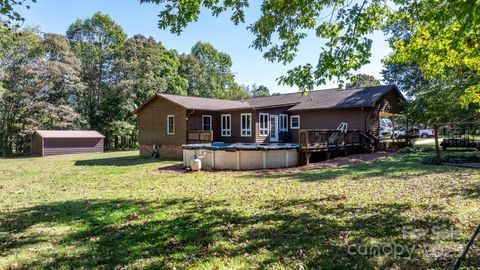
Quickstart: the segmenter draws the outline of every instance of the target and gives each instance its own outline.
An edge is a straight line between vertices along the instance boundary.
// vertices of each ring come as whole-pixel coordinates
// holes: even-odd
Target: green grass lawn
[[[40,158],[0,159],[0,269],[24,269],[29,268],[70,269],[74,268],[129,269],[145,268],[160,269],[405,269],[445,268],[450,265],[480,222],[480,170],[422,165],[419,161],[424,154],[411,154],[368,163],[360,163],[348,166],[291,173],[180,173],[160,171],[160,167],[172,166],[176,161],[155,161],[137,156],[137,151]],[[478,239],[464,266],[474,269],[480,264],[480,239]]]

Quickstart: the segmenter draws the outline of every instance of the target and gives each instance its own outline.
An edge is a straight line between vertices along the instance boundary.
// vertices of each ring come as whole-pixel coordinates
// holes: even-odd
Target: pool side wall
[[[183,149],[183,162],[186,167],[190,166],[190,163],[195,155],[199,156],[202,163],[202,169],[210,170],[214,169],[221,170],[244,170],[273,169],[299,166],[299,152],[295,149],[263,150],[241,150],[233,151],[201,149]]]

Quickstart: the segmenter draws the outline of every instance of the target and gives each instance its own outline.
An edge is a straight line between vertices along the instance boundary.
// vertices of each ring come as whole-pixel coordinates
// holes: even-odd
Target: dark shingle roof
[[[340,108],[371,107],[374,107],[376,102],[384,96],[388,91],[393,90],[397,91],[403,100],[403,96],[394,85],[388,85],[386,86],[381,86],[369,87],[354,89],[334,89],[311,91],[308,96],[307,99],[290,108],[289,111],[313,109]]]
[[[247,102],[253,107],[257,108],[262,107],[279,106],[286,105],[284,106],[293,105],[306,101],[308,99],[308,95],[304,95],[304,93],[300,92],[295,92],[297,93],[292,93],[276,95],[246,99]],[[315,91],[312,91],[306,94],[314,92],[321,91],[319,90]]]
[[[331,89],[310,91],[305,94],[300,92],[262,97],[252,98],[244,100],[232,100],[216,99],[166,94],[159,94],[154,97],[161,97],[171,101],[187,109],[206,110],[217,111],[260,108],[286,106],[292,106],[288,111],[315,109],[338,108],[374,107],[376,102],[388,92],[392,90],[396,91],[401,99],[405,99],[396,86],[392,85],[380,86],[353,89]],[[137,113],[149,101],[136,110]]]
[[[206,110],[232,110],[237,109],[252,108],[248,103],[244,101],[219,99],[205,98],[189,96],[183,96],[167,94],[158,94],[158,96],[162,97],[182,106],[187,109]]]
[[[104,138],[105,136],[96,131],[88,130],[36,130],[35,132],[44,138]]]

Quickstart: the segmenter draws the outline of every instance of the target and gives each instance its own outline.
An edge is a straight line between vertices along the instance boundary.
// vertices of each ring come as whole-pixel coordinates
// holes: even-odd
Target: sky
[[[255,21],[260,15],[259,1],[254,0],[250,1],[250,6],[246,11],[246,23],[235,26],[226,14],[218,17],[213,17],[210,12],[203,12],[197,21],[186,27],[181,35],[172,34],[167,30],[158,29],[158,16],[161,6],[150,4],[141,4],[136,0],[40,0],[32,4],[30,9],[19,10],[25,19],[25,25],[38,26],[42,32],[64,34],[69,25],[77,19],[84,19],[90,17],[98,11],[108,15],[121,26],[128,35],[140,34],[153,37],[169,49],[174,49],[181,53],[188,53],[193,45],[199,41],[209,42],[217,49],[230,55],[233,62],[232,70],[238,83],[246,85],[264,85],[268,87],[271,93],[285,93],[299,91],[296,87],[278,85],[276,79],[285,74],[290,69],[301,64],[316,63],[323,41],[313,35],[309,35],[301,44],[299,53],[294,61],[287,65],[270,62],[263,57],[261,52],[249,47],[255,37],[245,28],[251,23]],[[354,73],[365,73],[381,79],[382,66],[381,61],[390,51],[389,47],[382,32],[378,32],[371,36],[373,40],[371,63],[366,65]],[[334,88],[338,86],[338,82],[332,81],[324,85],[318,85],[316,89]]]

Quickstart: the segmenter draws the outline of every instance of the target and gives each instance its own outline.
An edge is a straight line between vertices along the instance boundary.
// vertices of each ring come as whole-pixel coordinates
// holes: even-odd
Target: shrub
[[[471,154],[471,155],[458,156],[452,155],[448,155],[442,158],[442,163],[456,164],[467,163],[475,163],[480,162],[480,155],[475,154]],[[422,161],[422,163],[427,165],[431,165],[435,164],[435,157],[433,156],[426,156]]]
[[[420,153],[430,152],[434,150],[433,148],[427,147],[404,147],[399,150],[399,152],[403,154]]]

